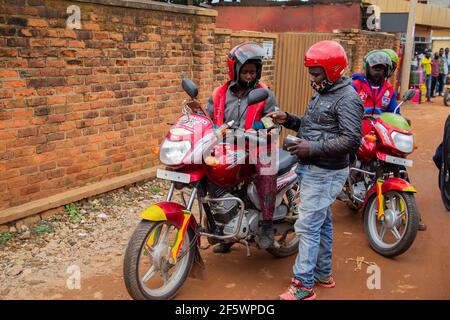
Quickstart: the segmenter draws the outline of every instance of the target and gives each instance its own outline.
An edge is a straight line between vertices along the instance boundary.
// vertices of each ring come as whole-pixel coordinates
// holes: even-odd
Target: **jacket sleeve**
[[[396,92],[394,92],[392,97],[390,103],[386,112],[390,112],[393,113],[397,107],[398,106],[397,101],[397,96]],[[396,112],[398,114],[400,114],[400,108],[398,108]]]
[[[321,157],[334,156],[337,154],[342,155],[356,152],[361,142],[362,132],[362,121],[364,113],[362,102],[356,94],[354,95],[347,96],[337,103],[336,109],[339,132],[337,137],[329,140],[310,141],[310,158]]]
[[[276,99],[272,91],[269,90],[269,95],[266,101],[265,106],[263,112],[263,117],[271,112],[278,111],[279,109]]]
[[[290,129],[297,132],[300,130],[301,119],[302,118],[297,116],[287,113],[289,112],[284,112],[287,114],[287,118],[286,122],[282,124],[285,128]]]

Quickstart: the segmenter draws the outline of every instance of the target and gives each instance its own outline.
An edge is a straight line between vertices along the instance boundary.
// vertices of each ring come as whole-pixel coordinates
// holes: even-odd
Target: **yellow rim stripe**
[[[384,197],[382,191],[382,186],[385,180],[379,179],[377,181],[377,190],[378,208],[378,217],[379,219],[384,216]]]
[[[184,238],[191,215],[191,212],[187,210],[183,210],[184,218],[183,223],[180,229],[178,230],[175,243],[174,244],[171,251],[171,261],[174,265],[177,261],[177,257],[180,249],[183,242]]]

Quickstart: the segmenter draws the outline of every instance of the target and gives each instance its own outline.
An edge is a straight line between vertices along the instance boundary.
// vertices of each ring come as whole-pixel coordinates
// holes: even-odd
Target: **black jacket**
[[[310,142],[310,158],[305,160],[301,160],[301,163],[315,165],[323,168],[335,170],[342,169],[349,165],[349,154],[356,152],[360,144],[362,135],[361,129],[364,110],[362,101],[351,84],[351,79],[343,77],[334,84],[327,92],[320,94],[316,93],[312,98],[303,117],[299,117],[289,114],[287,121],[283,124],[286,128],[298,131],[297,136]]]

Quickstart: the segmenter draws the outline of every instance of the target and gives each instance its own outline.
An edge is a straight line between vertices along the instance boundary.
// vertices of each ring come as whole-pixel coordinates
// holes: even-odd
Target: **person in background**
[[[426,94],[427,102],[431,102],[431,86],[432,78],[431,74],[432,66],[431,51],[427,50],[423,59],[422,57],[421,63],[426,73],[426,86],[427,90]]]
[[[436,87],[438,83],[439,75],[439,71],[441,62],[438,51],[434,53],[434,57],[432,60],[432,69],[431,74],[432,78],[431,85],[431,97],[434,98],[435,96]]]
[[[449,48],[447,48],[449,47],[445,48],[445,56],[447,63],[447,69],[449,72],[450,67],[450,61]],[[446,85],[448,82],[448,77],[449,73],[448,71],[447,74],[447,78],[445,82]]]
[[[439,62],[440,60],[439,69],[439,74],[438,81],[439,85],[438,86],[437,93],[439,96],[443,96],[443,93],[444,87],[448,72],[448,66],[446,57],[444,54],[444,49],[440,47],[439,54]]]

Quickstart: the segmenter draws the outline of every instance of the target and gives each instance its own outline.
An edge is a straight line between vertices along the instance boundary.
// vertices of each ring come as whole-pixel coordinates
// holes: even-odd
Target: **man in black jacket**
[[[332,262],[332,244],[333,230],[331,206],[346,181],[349,170],[349,154],[357,151],[361,141],[361,126],[364,110],[361,99],[351,85],[351,80],[342,76],[348,64],[345,52],[341,45],[334,41],[322,41],[312,46],[307,52],[305,58],[305,66],[309,68],[311,85],[317,92],[312,98],[303,117],[299,117],[283,112],[274,112],[270,114],[276,122],[290,129],[298,131],[299,142],[288,144],[288,151],[298,156],[299,162],[297,172],[300,183],[300,204],[298,208],[298,218],[295,225],[295,230],[299,240],[299,251],[293,269],[294,276],[291,285],[287,291],[278,297],[283,300],[315,300],[314,285],[330,288],[335,285],[331,270]]]

